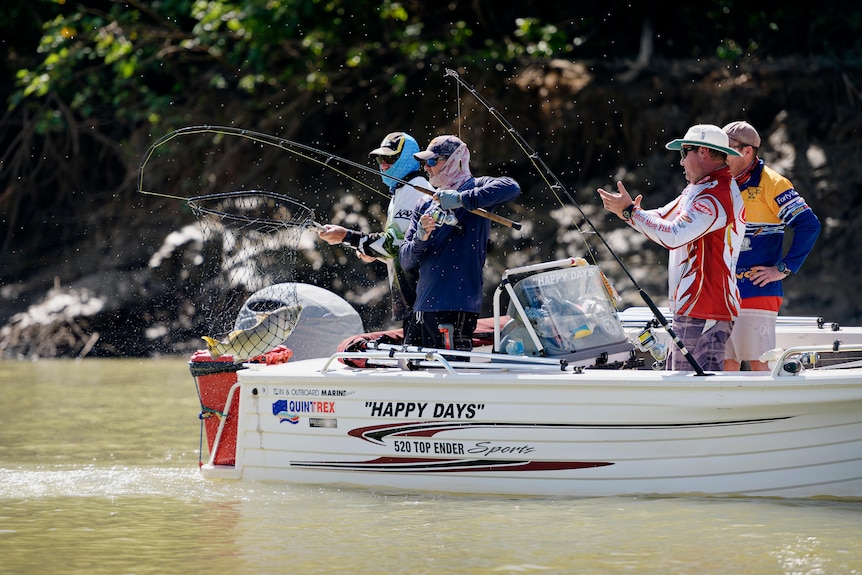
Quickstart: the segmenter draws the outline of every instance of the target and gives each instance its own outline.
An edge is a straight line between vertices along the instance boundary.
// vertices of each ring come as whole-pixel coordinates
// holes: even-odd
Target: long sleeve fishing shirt
[[[634,209],[629,224],[652,240],[668,249],[669,308],[673,313],[700,319],[730,321],[738,317],[740,304],[735,272],[745,232],[745,212],[742,197],[728,167],[724,166],[687,186],[677,198],[661,208],[652,210]]]
[[[458,226],[444,225],[438,226],[425,241],[419,239],[416,234],[420,217],[424,214],[440,208],[439,203],[430,199],[417,205],[400,251],[401,266],[408,270],[419,269],[419,277],[414,311],[459,311],[480,313],[482,304],[482,275],[485,262],[490,231],[490,220],[472,213],[468,210],[482,208],[491,211],[496,207],[519,196],[521,191],[518,183],[508,177],[481,177],[469,178],[459,189],[463,206],[452,211],[458,220]]]
[[[764,309],[774,311],[779,311],[783,298],[782,281],[774,281],[762,286],[755,286],[750,279],[752,266],[773,266],[783,261],[792,273],[797,273],[816,242],[821,229],[821,223],[804,199],[799,195],[790,181],[767,166],[759,159],[745,179],[738,182],[746,208],[746,227],[745,238],[736,269],[738,282],[743,308]],[[785,228],[793,230],[793,238],[787,253],[783,255]]]
[[[407,176],[410,182],[406,184],[395,184],[390,189],[392,196],[388,206],[386,223],[383,232],[361,233],[352,233],[348,242],[362,254],[381,259],[386,263],[392,301],[392,320],[399,321],[404,319],[412,313],[416,289],[417,273],[403,270],[399,261],[399,250],[411,221],[412,214],[417,203],[427,196],[413,186],[428,190],[431,186],[424,176],[417,172]]]

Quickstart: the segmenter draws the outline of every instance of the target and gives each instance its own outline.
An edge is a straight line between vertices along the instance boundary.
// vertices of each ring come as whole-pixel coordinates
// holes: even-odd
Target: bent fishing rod
[[[346,178],[386,197],[390,196],[332,165],[332,161],[378,175],[382,174],[379,170],[308,145],[260,132],[240,128],[221,126],[200,125],[177,129],[162,137],[152,144],[145,154],[139,169],[138,192],[145,194],[167,197],[174,197],[144,189],[144,170],[145,166],[157,148],[179,136],[208,133],[241,137],[259,143],[272,146],[291,153],[299,157],[332,170]],[[517,230],[521,229],[521,224],[481,208],[467,210],[474,214],[500,224]],[[414,185],[402,179],[389,176],[393,181],[410,186],[424,194],[434,196],[436,192],[431,189]]]
[[[497,108],[486,99],[471,85],[461,78],[457,71],[446,68],[444,76],[454,78],[458,84],[473,95],[503,127],[515,141],[528,158],[556,199],[562,205],[566,205],[559,196],[557,192],[564,194],[569,203],[577,209],[584,221],[589,226],[618,264],[633,285],[656,319],[666,331],[694,370],[700,376],[707,375],[694,357],[687,349],[682,341],[670,326],[667,320],[651,298],[641,287],[622,261],[584,211],[581,206],[539,155]]]

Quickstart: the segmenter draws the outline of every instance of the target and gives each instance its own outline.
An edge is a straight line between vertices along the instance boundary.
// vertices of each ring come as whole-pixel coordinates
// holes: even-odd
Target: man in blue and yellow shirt
[[[736,267],[737,283],[741,299],[741,311],[733,326],[726,350],[724,370],[739,370],[742,361],[747,361],[754,371],[768,370],[768,365],[758,360],[763,353],[775,347],[775,328],[777,316],[783,300],[782,280],[797,272],[812,249],[821,229],[819,220],[789,180],[769,167],[757,155],[762,139],[751,123],[736,121],[724,126],[723,131],[728,135],[731,147],[741,153],[740,157],[728,157],[728,164],[741,192],[745,204],[746,228],[742,249]],[[792,243],[785,255],[783,249],[785,227],[793,231]]]

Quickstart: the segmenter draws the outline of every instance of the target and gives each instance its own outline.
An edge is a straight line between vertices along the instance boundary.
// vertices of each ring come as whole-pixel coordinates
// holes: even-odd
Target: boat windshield
[[[503,328],[502,347],[510,352],[534,355],[539,351],[524,325],[530,323],[546,355],[558,355],[605,348],[620,343],[627,343],[625,331],[617,316],[616,308],[606,285],[604,276],[598,266],[579,266],[538,273],[521,280],[514,286],[513,291],[523,310],[523,315],[513,300],[509,302],[507,313],[513,319]]]

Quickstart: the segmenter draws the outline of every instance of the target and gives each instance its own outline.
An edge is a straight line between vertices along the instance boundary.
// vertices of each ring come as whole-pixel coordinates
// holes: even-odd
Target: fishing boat
[[[201,401],[209,457],[199,465],[204,478],[506,496],[562,496],[680,495],[861,498],[862,487],[862,330],[811,318],[783,318],[778,325],[780,347],[770,354],[770,372],[669,371],[663,368],[672,328],[656,321],[652,307],[617,311],[617,297],[600,267],[572,258],[506,270],[494,294],[494,315],[488,344],[466,351],[409,347],[387,338],[359,337],[315,359],[280,361],[290,354],[276,349],[277,358],[238,363],[200,353],[190,363]]]

